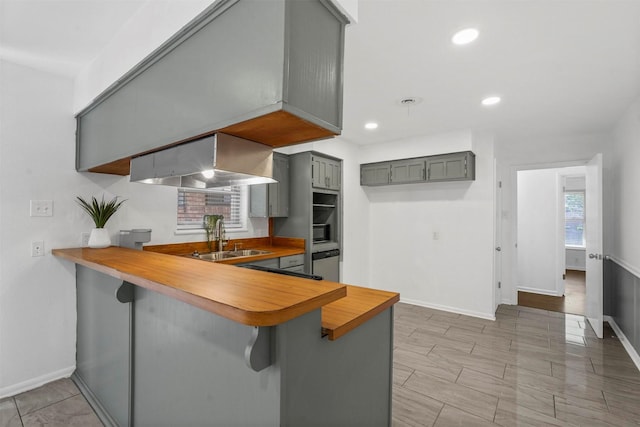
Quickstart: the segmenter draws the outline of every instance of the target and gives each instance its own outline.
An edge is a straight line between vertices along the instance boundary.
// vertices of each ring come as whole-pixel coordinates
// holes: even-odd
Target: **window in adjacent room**
[[[565,245],[573,247],[585,247],[585,191],[566,191],[564,197],[565,195]]]
[[[204,191],[200,190],[182,189],[178,189],[177,212],[177,221],[178,229],[199,229],[203,228],[203,215],[220,214],[224,216],[224,221],[225,229],[241,228],[244,226],[242,216],[244,199],[243,194],[243,187],[239,186],[234,186],[230,187],[222,187],[217,189]]]

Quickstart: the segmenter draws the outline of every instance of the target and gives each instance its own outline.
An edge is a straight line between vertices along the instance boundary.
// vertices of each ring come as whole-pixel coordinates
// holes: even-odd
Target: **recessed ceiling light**
[[[501,102],[501,98],[498,96],[490,96],[485,98],[481,101],[482,105],[486,106],[490,106],[495,105]]]
[[[468,28],[459,31],[454,34],[452,38],[452,42],[457,45],[464,45],[472,42],[477,39],[479,33],[477,29],[473,28]]]
[[[373,122],[369,122],[364,125],[364,127],[367,129],[372,130],[378,128],[378,123]]]

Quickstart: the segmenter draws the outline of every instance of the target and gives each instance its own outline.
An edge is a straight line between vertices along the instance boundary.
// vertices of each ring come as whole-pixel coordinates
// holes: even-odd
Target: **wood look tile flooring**
[[[86,427],[103,426],[91,407],[84,398],[74,383],[69,379],[61,379],[24,393],[0,400],[0,427],[71,426]]]
[[[605,327],[605,339],[599,341],[583,317],[520,306],[500,306],[496,314],[496,322],[400,303],[395,306],[393,390],[393,426],[629,426],[640,425],[640,373],[610,328]],[[63,379],[23,394],[0,400],[0,426],[98,426],[102,425],[70,379]]]
[[[611,329],[605,323],[605,339],[599,341],[583,316],[561,313],[526,307],[501,305],[496,314],[496,322],[399,303],[395,307],[393,426],[629,426],[640,425],[640,373]]]

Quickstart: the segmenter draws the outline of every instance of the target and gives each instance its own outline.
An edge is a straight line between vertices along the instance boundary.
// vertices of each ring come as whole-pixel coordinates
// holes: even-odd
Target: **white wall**
[[[104,53],[91,64],[75,82],[68,78],[3,61],[0,62],[0,201],[0,397],[16,394],[72,373],[75,368],[75,269],[73,264],[53,257],[50,252],[52,248],[76,247],[81,245],[81,232],[89,231],[94,225],[75,203],[75,196],[119,196],[128,199],[124,206],[107,224],[115,244],[119,229],[153,228],[151,244],[198,240],[204,240],[204,235],[175,235],[176,188],[128,183],[128,177],[75,172],[75,113],[169,36],[211,2],[171,0],[146,3],[147,13],[135,16]],[[54,200],[54,216],[49,218],[29,218],[30,199]],[[233,238],[268,235],[268,222],[264,219],[248,220],[248,230],[229,235]],[[35,240],[45,241],[45,257],[30,257],[31,242]]]
[[[516,176],[518,169],[531,169],[537,167],[555,167],[572,166],[586,164],[596,153],[604,153],[604,192],[603,196],[604,216],[604,243],[605,253],[610,253],[612,230],[612,196],[613,192],[611,176],[612,171],[610,149],[611,135],[604,133],[566,136],[544,137],[517,140],[507,137],[496,138],[495,150],[497,162],[497,179],[502,182],[502,222],[501,226],[502,232],[502,302],[506,304],[517,304],[517,265],[516,252],[517,234],[516,225],[517,197]]]
[[[81,212],[74,202],[75,194],[89,194],[108,189],[118,180],[107,176],[88,178],[74,171],[75,146],[75,125],[72,115],[72,82],[69,78],[61,77],[0,60],[0,119],[2,123],[0,153],[0,287],[0,397],[17,393],[71,373],[75,365],[75,271],[73,266],[50,255],[51,248],[79,246],[80,230],[90,228],[89,218]],[[54,200],[53,217],[29,217],[29,203],[31,199]],[[44,240],[45,256],[34,258],[30,257],[31,241]]]
[[[518,193],[517,204],[517,236],[518,246],[517,250],[518,264],[518,290],[558,296],[562,295],[559,284],[564,270],[564,257],[560,251],[559,244],[563,244],[559,240],[563,223],[561,199],[561,179],[559,169],[543,169],[518,171],[517,188]]]
[[[640,275],[640,224],[638,220],[640,216],[640,170],[638,166],[640,159],[640,98],[624,114],[615,128],[613,150],[613,179],[614,199],[612,204],[614,213],[613,244],[610,253],[636,275]]]
[[[466,150],[472,150],[476,155],[476,181],[421,184],[362,188],[369,200],[370,283],[372,287],[399,291],[403,301],[436,308],[493,319],[493,207],[493,139],[479,138],[468,132],[455,133],[363,147],[361,157],[362,162],[380,161]]]

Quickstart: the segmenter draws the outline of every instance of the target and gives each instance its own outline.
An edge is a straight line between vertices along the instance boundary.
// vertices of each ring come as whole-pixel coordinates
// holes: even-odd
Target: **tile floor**
[[[393,426],[571,426],[627,426],[640,425],[640,373],[611,329],[606,324],[604,340],[598,340],[584,317],[519,306],[499,306],[495,322],[398,303],[395,310]]]
[[[36,389],[11,397],[0,400],[0,427],[71,426],[87,427],[102,426],[102,424],[75,385],[70,379],[62,379],[50,383]]]
[[[598,340],[583,317],[518,306],[499,306],[495,322],[399,303],[395,310],[394,386],[393,395],[393,427],[416,426],[626,426],[640,425],[640,374],[610,328],[605,328],[605,340]],[[71,380],[63,379],[23,394],[0,400],[0,426],[102,426]]]

